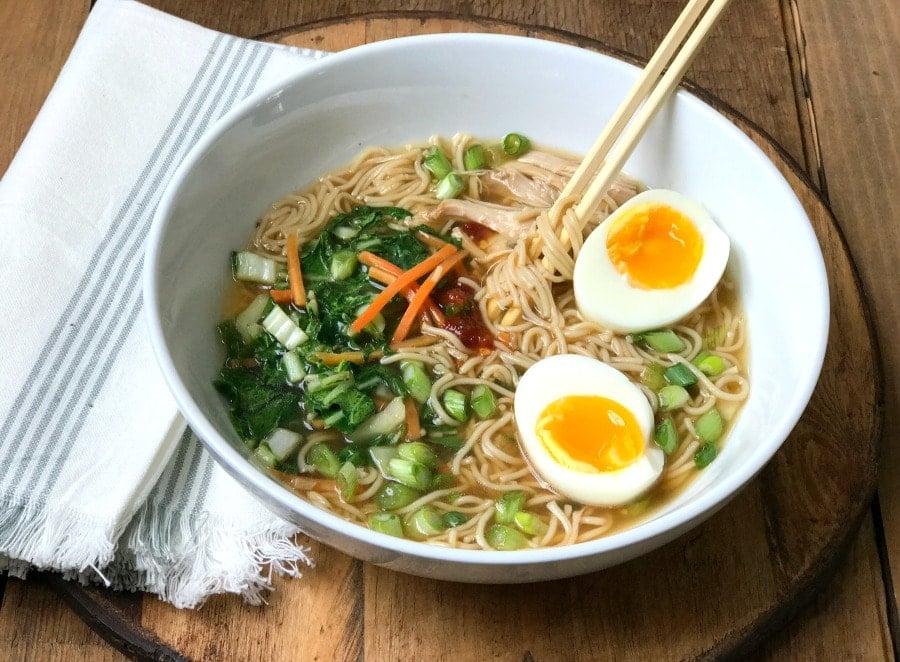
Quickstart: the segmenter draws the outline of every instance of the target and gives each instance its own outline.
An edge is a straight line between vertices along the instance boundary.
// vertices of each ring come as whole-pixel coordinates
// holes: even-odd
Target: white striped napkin
[[[21,575],[30,567],[54,569],[85,580],[99,577],[117,587],[154,592],[179,607],[195,607],[212,593],[233,592],[259,603],[274,571],[297,575],[297,562],[308,562],[304,549],[293,543],[294,527],[270,514],[215,464],[183,422],[156,366],[142,319],[140,281],[144,242],[157,202],[169,178],[189,148],[213,122],[247,94],[325,54],[247,41],[217,33],[127,0],[100,0],[93,9],[55,86],[0,185],[0,283],[0,503],[0,558],[11,573]]]

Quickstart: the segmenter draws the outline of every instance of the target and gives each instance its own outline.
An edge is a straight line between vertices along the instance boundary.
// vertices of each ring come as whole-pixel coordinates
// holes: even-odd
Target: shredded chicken
[[[449,220],[469,221],[478,223],[506,237],[513,239],[518,239],[527,234],[532,228],[539,211],[533,208],[517,209],[501,205],[464,199],[448,199],[443,201],[435,207],[424,211],[419,214],[422,221],[430,226],[435,227],[442,225]]]
[[[507,163],[493,173],[499,173],[493,179],[492,184],[495,191],[499,186],[511,183],[506,188],[510,196],[524,204],[547,207],[551,206],[574,173],[579,165],[577,161],[538,150],[532,150],[514,160]],[[620,173],[608,189],[607,194],[617,207],[635,195],[639,189],[639,183],[632,178]],[[536,187],[541,186],[547,190],[548,201],[542,204],[535,202],[538,194],[522,180],[532,180]],[[611,210],[602,205],[601,210],[604,216]]]
[[[440,229],[449,221],[476,222],[498,233],[498,241],[510,245],[533,230],[536,219],[540,212],[551,207],[579,165],[577,161],[538,150],[532,150],[519,157],[482,174],[478,178],[481,200],[459,199],[445,199],[435,207],[418,213],[415,221]],[[636,180],[620,175],[609,188],[607,195],[610,200],[602,205],[587,227],[588,231],[620,204],[637,193],[638,187]]]
[[[541,178],[532,178],[519,170],[511,168],[500,168],[490,170],[483,174],[479,178],[482,199],[500,204],[508,204],[512,201],[535,207],[550,207],[559,194],[559,189],[553,187]]]

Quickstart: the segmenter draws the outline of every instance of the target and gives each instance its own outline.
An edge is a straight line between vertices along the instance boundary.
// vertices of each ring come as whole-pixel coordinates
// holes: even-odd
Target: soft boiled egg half
[[[563,496],[586,505],[615,506],[625,504],[641,495],[660,477],[664,463],[664,452],[650,442],[654,421],[652,409],[645,395],[623,373],[600,361],[580,355],[556,355],[538,361],[525,372],[515,390],[514,409],[521,446],[533,471],[552,489]]]
[[[702,205],[676,192],[662,189],[651,189],[631,198],[599,225],[586,239],[576,259],[573,280],[576,303],[583,317],[619,332],[635,332],[672,324],[690,313],[708,297],[724,273],[729,254],[730,241]]]

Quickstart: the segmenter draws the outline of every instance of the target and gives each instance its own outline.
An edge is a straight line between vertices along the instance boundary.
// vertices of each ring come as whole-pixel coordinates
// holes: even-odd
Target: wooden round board
[[[800,167],[757,127],[703,90],[689,87],[748,134],[776,164],[801,200],[817,233],[829,272],[832,311],[830,337],[823,372],[808,408],[790,437],[763,472],[717,515],[671,544],[634,561],[590,575],[534,585],[508,586],[452,584],[403,575],[363,563],[311,541],[316,567],[299,580],[279,580],[266,608],[249,608],[234,596],[216,597],[198,611],[179,611],[151,596],[119,594],[45,577],[99,634],[132,657],[151,659],[281,659],[290,654],[301,659],[676,659],[713,657],[752,650],[795,612],[831,575],[852,540],[873,493],[881,418],[880,368],[865,300],[838,226]],[[630,57],[587,39],[493,22],[426,17],[409,18],[373,16],[316,24],[268,35],[271,41],[331,50],[401,34],[458,31],[505,32],[568,41],[633,61]]]

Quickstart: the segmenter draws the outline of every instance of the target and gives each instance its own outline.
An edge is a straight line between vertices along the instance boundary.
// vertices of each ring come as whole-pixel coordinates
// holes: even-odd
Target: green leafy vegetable
[[[681,363],[676,363],[666,369],[664,373],[665,379],[671,384],[675,384],[680,386],[687,387],[695,385],[698,381],[696,375],[685,365]]]
[[[281,356],[282,350],[277,340],[267,333],[262,333],[253,342],[242,346],[235,344],[229,348],[231,354],[213,385],[229,401],[231,418],[236,430],[252,448],[260,441],[282,423],[298,416],[297,395],[287,382]]]
[[[714,442],[708,442],[703,444],[694,456],[694,461],[696,466],[701,469],[706,467],[716,458],[718,450]]]
[[[444,526],[447,528],[451,528],[459,526],[469,521],[466,515],[457,511],[447,511],[442,517]]]
[[[662,449],[665,454],[671,454],[675,449],[677,445],[677,434],[673,419],[669,416],[666,416],[659,425],[656,426],[654,433],[654,440],[658,446]]]

